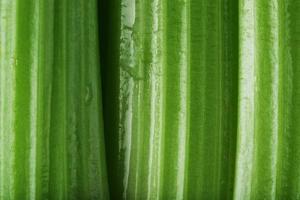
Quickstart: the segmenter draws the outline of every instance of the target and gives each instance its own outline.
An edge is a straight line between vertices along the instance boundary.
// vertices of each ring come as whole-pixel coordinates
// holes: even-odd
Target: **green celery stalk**
[[[103,77],[104,81],[104,100],[109,183],[113,199],[232,199],[235,161],[235,152],[237,99],[238,35],[237,19],[238,7],[237,1],[206,0],[202,1],[194,0],[155,0],[151,1],[135,0],[108,1],[105,8],[109,10],[109,17],[105,29],[104,38],[108,41],[105,45]]]
[[[299,171],[300,158],[299,149],[300,140],[299,135],[299,84],[300,44],[299,40],[300,26],[300,2],[295,0],[280,1],[274,0],[241,0],[240,5],[240,24],[239,28],[240,38],[240,62],[239,85],[239,110],[237,158],[234,199],[298,199],[300,178]]]
[[[0,199],[25,199],[108,199],[108,194],[104,149],[101,99],[100,94],[99,69],[97,4],[97,0],[45,0],[41,1],[31,0],[0,0]]]

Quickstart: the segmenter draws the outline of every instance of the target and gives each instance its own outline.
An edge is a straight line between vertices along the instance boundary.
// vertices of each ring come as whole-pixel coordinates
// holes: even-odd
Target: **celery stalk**
[[[237,1],[227,1],[215,0],[211,1],[185,0],[155,0],[151,1],[133,0],[122,0],[118,2],[107,2],[108,14],[112,21],[107,22],[105,38],[108,42],[105,49],[109,52],[104,55],[104,97],[105,117],[109,181],[112,198],[119,199],[232,199],[235,159],[235,143],[236,131],[238,43],[237,14],[238,9]]]
[[[29,0],[0,0],[0,134],[0,199],[107,199],[108,195],[104,149],[101,96],[100,97],[98,38],[97,0],[45,0],[41,1]]]
[[[300,44],[299,40],[300,26],[300,2],[295,0],[280,1],[274,0],[241,0],[240,5],[240,23],[239,30],[240,36],[239,97],[238,137],[236,173],[234,199],[299,199],[299,147],[300,142],[299,133],[299,78]]]

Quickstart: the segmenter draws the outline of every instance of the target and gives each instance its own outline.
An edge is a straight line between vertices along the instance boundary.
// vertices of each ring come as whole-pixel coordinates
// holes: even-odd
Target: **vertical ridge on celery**
[[[255,32],[256,36],[256,56],[255,65],[256,69],[255,80],[255,116],[254,155],[255,155],[253,163],[254,163],[252,185],[253,189],[251,193],[252,198],[258,199],[259,198],[274,199],[276,196],[276,169],[277,165],[278,131],[278,95],[279,89],[278,85],[279,77],[279,59],[278,50],[279,46],[278,37],[279,30],[278,21],[278,0],[272,1],[256,1],[256,28]],[[264,183],[264,187],[260,186]]]
[[[237,29],[232,22],[237,22],[237,7],[234,1],[227,1],[223,2],[218,0],[209,3],[205,1],[199,2],[191,0],[191,86],[192,86],[190,103],[191,115],[189,153],[189,165],[188,198],[195,199],[203,198],[206,199],[216,199],[220,198],[231,199],[233,192],[233,178],[235,158],[236,120],[237,93],[236,76],[238,67],[237,60]]]
[[[220,136],[221,138],[221,154],[219,159],[221,164],[220,168],[220,189],[218,197],[221,198],[232,199],[233,197],[236,152],[236,141],[237,137],[236,135],[237,127],[238,85],[238,36],[238,1],[221,1],[220,6],[221,12],[220,19],[221,25],[220,29],[221,49],[220,56],[222,59],[220,64],[221,66],[221,84],[220,82],[221,90],[221,119],[222,123]]]
[[[290,133],[287,139],[290,149],[288,153],[289,154],[288,159],[286,162],[290,163],[288,167],[286,172],[287,179],[286,183],[287,187],[286,188],[289,192],[287,198],[299,198],[299,193],[300,175],[299,171],[300,157],[300,151],[299,144],[300,146],[299,127],[300,129],[299,123],[300,103],[299,105],[300,95],[300,84],[299,80],[300,72],[299,65],[300,67],[300,41],[299,37],[300,31],[300,1],[291,0],[286,2],[287,6],[287,13],[286,19],[288,35],[286,44],[288,47],[287,58],[290,62],[290,66],[292,75],[289,78],[293,85],[291,89],[292,97],[291,101],[293,105],[290,108],[291,117],[289,125],[290,129]]]
[[[278,54],[278,2],[276,0],[272,1],[256,1],[255,21],[256,23],[255,28],[255,71],[255,109],[254,113],[255,117],[254,132],[254,158],[253,163],[254,165],[252,177],[252,186],[251,197],[256,199],[261,198],[271,199],[275,198],[276,182],[277,151],[278,137],[278,84],[279,75],[278,70],[279,57]],[[261,183],[264,183],[264,187],[261,187]]]
[[[14,126],[12,134],[14,134],[15,138],[12,148],[13,150],[13,167],[12,186],[12,199],[29,199],[29,188],[23,186],[25,185],[30,186],[29,173],[29,167],[30,163],[29,158],[29,152],[31,144],[30,132],[31,118],[30,108],[31,108],[30,102],[31,94],[31,72],[30,66],[35,66],[34,57],[36,52],[35,43],[33,40],[34,30],[33,11],[35,5],[31,2],[25,5],[24,1],[16,1],[16,45],[15,49],[16,53],[15,57],[16,61],[15,70],[15,79],[12,81],[15,81],[14,109],[15,117],[13,126]],[[28,15],[30,19],[27,19],[22,15]],[[29,46],[30,50],[27,49]]]
[[[253,165],[252,163],[254,155],[253,154],[254,143],[252,139],[254,135],[254,107],[255,85],[254,87],[255,79],[255,24],[254,15],[255,8],[254,1],[248,0],[239,1],[239,66],[239,94],[238,101],[239,105],[238,118],[238,124],[236,168],[235,182],[234,195],[234,199],[244,199],[246,200],[250,199]]]
[[[187,110],[188,106],[188,76],[189,65],[188,61],[187,48],[188,31],[187,29],[189,21],[188,16],[188,7],[189,1],[177,0],[179,1],[167,1],[166,6],[166,42],[166,53],[165,78],[166,79],[165,86],[165,118],[164,159],[164,163],[169,163],[164,166],[163,179],[163,190],[162,199],[182,199],[184,196],[184,188],[186,164],[186,141],[189,130],[188,123],[188,117],[189,111]]]
[[[163,139],[164,131],[163,122],[164,88],[163,90],[164,82],[164,71],[163,66],[165,53],[163,47],[159,48],[164,36],[163,23],[163,19],[162,21],[164,11],[163,2],[160,0],[154,0],[151,6],[152,20],[149,22],[154,24],[150,32],[151,40],[149,46],[151,50],[151,57],[150,66],[152,66],[149,77],[150,91],[149,98],[150,104],[150,121],[148,129],[150,133],[149,138],[149,162],[148,166],[147,199],[157,199],[160,197],[161,193],[160,189],[162,184],[161,176],[163,169],[163,158],[162,154],[163,150]],[[147,26],[151,26],[150,24]]]
[[[280,85],[280,97],[279,101],[280,109],[280,114],[279,127],[280,125],[278,160],[279,158],[279,166],[277,170],[277,194],[278,198],[291,199],[297,199],[299,196],[299,190],[298,188],[300,177],[298,170],[299,162],[299,138],[298,134],[299,126],[299,82],[297,76],[299,76],[299,36],[300,30],[299,26],[300,22],[299,14],[300,8],[300,2],[292,0],[280,2],[280,13],[279,17],[280,23],[280,30],[279,34],[280,40],[279,48],[280,58],[280,64],[279,69],[281,74]]]
[[[79,172],[75,169],[81,169],[80,172],[84,173],[80,165],[81,160],[80,141],[80,133],[83,131],[81,117],[83,113],[81,111],[81,103],[84,97],[81,95],[83,80],[81,79],[82,67],[82,61],[85,55],[82,51],[85,47],[82,47],[82,29],[83,23],[80,16],[82,16],[82,5],[80,0],[66,0],[66,49],[63,50],[66,51],[66,63],[65,67],[66,73],[66,110],[67,108],[66,117],[66,137],[66,152],[67,156],[66,163],[67,170],[66,171],[66,182],[67,198],[71,199],[82,198],[86,195],[84,191],[82,191],[78,184]],[[82,186],[84,189],[84,182]]]
[[[0,128],[0,146],[1,150],[0,155],[0,199],[13,199],[12,186],[12,181],[11,177],[13,174],[13,162],[12,149],[14,141],[13,127],[15,115],[14,112],[14,101],[15,90],[14,92],[15,84],[15,77],[14,68],[8,66],[15,66],[16,64],[15,40],[16,32],[16,23],[14,23],[16,19],[16,1],[0,1],[0,10],[1,8],[0,17],[1,15],[0,22],[1,22],[0,29],[0,36],[1,34],[0,43],[0,57],[1,55],[0,64],[0,91],[1,97],[0,102],[1,106],[0,111],[0,121],[1,119]],[[11,34],[7,34],[8,31]]]
[[[89,126],[87,116],[88,113],[86,108],[90,105],[89,104],[93,97],[93,91],[88,79],[89,77],[85,75],[90,73],[88,71],[84,66],[89,66],[88,57],[88,53],[94,53],[86,50],[82,54],[84,55],[80,62],[80,70],[79,77],[81,81],[79,89],[80,95],[85,98],[81,98],[79,105],[80,107],[80,111],[81,115],[79,119],[81,121],[80,125],[80,129],[84,132],[89,132]],[[88,195],[88,193],[96,198],[95,194],[91,194],[93,191],[90,190],[89,180],[90,178],[88,172],[89,163],[86,163],[85,159],[87,158],[91,152],[89,152],[88,145],[89,145],[88,140],[89,135],[85,134],[78,134],[78,147],[80,152],[80,161],[77,165],[82,169],[82,173],[77,173],[79,182],[83,183],[78,186],[78,190],[81,195],[81,199]],[[88,19],[86,11],[88,6],[82,1],[78,4],[80,4],[80,8],[79,13],[81,13],[80,24],[80,34],[84,35],[88,35],[88,31],[84,27],[88,25]],[[85,48],[85,46],[88,50],[90,45],[85,38],[81,37],[79,43],[81,48]],[[96,39],[95,42],[98,43]],[[86,21],[83,19],[87,19]],[[98,85],[98,83],[95,84]]]
[[[142,80],[144,68],[141,64],[143,61],[143,54],[141,50],[143,49],[143,35],[144,31],[143,16],[143,3],[140,1],[136,1],[125,0],[121,2],[121,24],[120,47],[120,96],[119,129],[120,131],[118,136],[119,140],[119,148],[120,158],[118,158],[122,163],[121,169],[123,169],[124,176],[119,178],[122,182],[124,189],[122,192],[122,197],[125,198],[134,199],[138,198],[137,191],[139,179],[138,179],[141,167],[141,159],[139,155],[142,150],[143,134],[131,134],[141,131],[143,121],[143,117],[141,114],[142,110],[143,88],[144,85]]]
[[[68,192],[66,186],[67,186],[66,173],[67,169],[66,162],[67,158],[66,147],[66,135],[67,127],[66,129],[67,117],[67,105],[66,101],[67,97],[66,91],[67,87],[66,79],[67,75],[66,66],[67,65],[66,58],[66,51],[63,51],[66,49],[67,15],[66,11],[67,5],[67,1],[65,0],[63,1],[54,1],[54,10],[56,13],[54,16],[54,23],[55,25],[53,30],[54,38],[54,44],[53,54],[54,58],[53,63],[53,78],[51,98],[51,116],[50,125],[49,148],[54,150],[52,152],[50,149],[50,158],[49,185],[49,193],[50,199],[66,199]],[[60,112],[55,112],[60,109]]]
[[[278,18],[279,22],[279,71],[280,75],[279,80],[279,95],[278,99],[279,103],[279,113],[278,124],[279,128],[278,143],[278,151],[277,158],[278,160],[276,176],[276,195],[281,198],[288,199],[288,190],[286,182],[288,181],[286,174],[288,169],[289,163],[285,161],[290,157],[289,154],[289,149],[284,147],[288,146],[288,142],[286,141],[286,137],[288,137],[290,129],[289,124],[291,113],[290,109],[285,106],[290,106],[292,97],[291,93],[292,85],[292,73],[290,60],[287,56],[289,52],[288,42],[289,33],[287,24],[287,4],[280,1],[278,7],[279,5],[279,14]]]
[[[191,0],[187,0],[186,2],[185,13],[186,31],[185,40],[186,38],[186,46],[185,44],[186,52],[186,62],[187,66],[186,83],[186,88],[187,92],[186,97],[186,103],[185,101],[187,113],[186,126],[186,132],[184,148],[184,154],[185,152],[184,161],[184,176],[182,179],[183,183],[182,194],[180,195],[182,200],[183,199],[187,199],[188,197],[188,192],[189,170],[189,156],[191,149],[189,148],[191,127],[191,93],[192,89],[191,80],[191,51],[192,53],[191,44]]]
[[[279,34],[279,26],[278,21],[279,13],[277,0],[267,1],[253,1],[243,0],[240,5],[240,43],[240,66],[239,83],[240,87],[239,106],[239,118],[237,158],[237,170],[235,188],[235,199],[258,199],[262,198],[269,199],[274,199],[276,196],[276,185],[278,137],[279,128],[277,126],[279,114],[278,106],[279,92]]]
[[[27,199],[35,199],[36,197],[36,169],[36,151],[37,145],[36,147],[37,141],[35,135],[37,131],[37,121],[35,116],[39,115],[37,111],[37,85],[36,81],[38,76],[39,71],[37,65],[38,67],[38,63],[39,50],[37,42],[37,43],[32,44],[33,54],[32,66],[30,70],[31,77],[30,84],[30,97],[31,101],[29,102],[30,106],[30,116],[29,121],[30,119],[29,131],[30,129],[29,136],[30,148],[28,157],[29,161],[29,182],[31,183],[29,186],[29,198]],[[36,38],[38,42],[40,40],[39,35],[35,33],[39,32],[39,26],[38,22],[40,21],[39,14],[40,16],[39,9],[39,3],[38,3],[34,5],[33,11],[33,15],[39,16],[37,17],[36,17],[33,23],[34,25],[32,37]]]
[[[196,123],[190,123],[190,129],[191,133],[190,134],[189,145],[190,149],[189,154],[189,172],[191,175],[196,166],[199,170],[199,173],[189,177],[187,185],[189,198],[200,198],[203,193],[202,188],[202,182],[201,178],[204,173],[202,162],[205,152],[201,152],[202,147],[205,148],[204,142],[201,138],[204,131],[205,121],[204,122],[205,110],[204,112],[205,106],[206,70],[206,59],[200,59],[205,57],[205,50],[198,51],[191,51],[190,57],[191,59],[191,64],[190,68],[191,72],[191,85],[193,86],[191,89],[191,97],[190,106],[194,108],[191,111],[190,118],[191,118],[200,122]],[[206,49],[206,41],[205,37],[206,33],[207,14],[206,3],[205,1],[199,2],[191,0],[191,16],[190,20],[191,25],[190,46],[191,50],[196,49]],[[194,84],[196,80],[200,80],[198,84]],[[202,15],[198,15],[198,13],[202,13]],[[196,191],[193,187],[194,187],[197,187]],[[191,187],[189,186],[194,185]]]
[[[143,152],[143,156],[144,166],[142,176],[145,176],[147,179],[142,186],[140,190],[141,191],[145,190],[147,199],[159,198],[160,194],[159,189],[161,185],[161,181],[160,174],[163,166],[161,165],[162,159],[158,153],[162,151],[163,123],[162,119],[163,115],[163,94],[162,90],[163,90],[162,84],[164,80],[163,77],[163,50],[161,45],[160,47],[160,42],[162,39],[162,12],[163,10],[162,1],[158,0],[151,2],[145,2],[145,8],[149,7],[146,13],[146,16],[152,16],[147,20],[145,20],[145,27],[147,27],[145,33],[148,37],[145,41],[144,55],[145,57],[145,88],[144,104],[145,110],[145,124],[143,132],[145,136],[145,148]]]
[[[36,45],[37,51],[35,56],[36,60],[36,69],[32,78],[32,94],[36,96],[34,101],[31,102],[31,109],[36,111],[36,116],[32,110],[31,114],[32,120],[35,120],[35,128],[32,128],[31,138],[35,143],[31,149],[31,155],[30,160],[35,161],[33,166],[31,166],[32,173],[31,177],[32,186],[30,199],[39,199],[43,198],[48,194],[49,168],[49,143],[50,121],[50,113],[52,81],[53,49],[53,44],[50,42],[53,41],[53,32],[50,31],[53,29],[53,2],[42,1],[44,2],[37,2],[36,7],[36,14],[39,15],[39,19],[36,23],[36,33],[37,43]],[[47,18],[47,23],[42,23]],[[37,66],[45,66],[42,68]]]

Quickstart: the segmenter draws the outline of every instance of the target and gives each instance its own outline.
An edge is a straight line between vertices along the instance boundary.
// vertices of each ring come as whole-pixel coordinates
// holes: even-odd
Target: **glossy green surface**
[[[106,128],[106,139],[108,146],[108,154],[109,178],[112,196],[119,199],[232,199],[240,200],[253,199],[300,199],[300,173],[299,106],[300,18],[300,1],[294,0],[281,1],[277,0],[208,1],[184,0],[124,0],[107,3],[108,13],[108,21],[113,23],[106,26],[105,38],[109,38],[108,53],[104,53],[104,80]]]
[[[108,53],[104,53],[104,98],[106,134],[109,180],[113,199],[233,199],[236,130],[238,63],[238,6],[237,1],[227,1],[215,0],[211,1],[185,0],[124,0],[107,2],[106,6],[109,10],[107,14],[108,19],[104,38],[109,41],[105,46]]]
[[[105,163],[108,163],[108,178],[111,199],[155,199],[159,200],[178,199],[233,199],[237,200],[268,199],[300,199],[300,132],[300,0],[102,0],[100,17],[101,53],[105,124],[102,123],[102,107],[99,63],[97,5],[97,0],[0,0],[0,200],[59,199],[109,199]],[[106,162],[104,157],[103,126],[106,132],[105,137],[107,153]]]
[[[0,200],[56,199],[108,199],[108,193],[104,149],[101,97],[100,97],[98,39],[97,0],[45,0],[41,1],[31,0],[0,0],[0,196]]]
[[[300,87],[299,83],[300,45],[300,1],[294,0],[279,1],[275,0],[241,0],[240,5],[240,24],[239,28],[240,36],[239,98],[238,137],[235,189],[235,199],[300,199],[299,185],[300,181],[299,167],[300,162],[299,111],[299,91]]]

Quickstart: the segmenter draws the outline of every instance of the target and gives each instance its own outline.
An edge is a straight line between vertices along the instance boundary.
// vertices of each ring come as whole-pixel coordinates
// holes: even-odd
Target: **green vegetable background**
[[[0,0],[0,200],[87,200],[91,199],[108,200],[215,200],[295,200],[300,199],[300,0]]]

